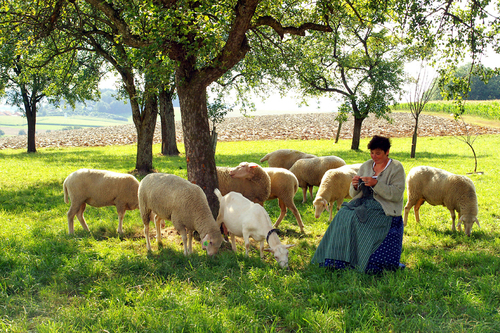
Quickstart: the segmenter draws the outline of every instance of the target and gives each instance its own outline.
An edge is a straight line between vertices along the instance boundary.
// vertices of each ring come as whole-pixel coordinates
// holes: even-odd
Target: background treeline
[[[101,99],[96,101],[88,100],[84,103],[77,102],[74,109],[67,105],[61,105],[57,106],[47,103],[43,104],[38,111],[38,116],[73,116],[73,115],[94,117],[124,121],[131,117],[132,112],[131,107],[127,99],[119,99],[117,95],[118,91],[111,89],[100,89]],[[174,100],[174,106],[178,106],[178,102]]]

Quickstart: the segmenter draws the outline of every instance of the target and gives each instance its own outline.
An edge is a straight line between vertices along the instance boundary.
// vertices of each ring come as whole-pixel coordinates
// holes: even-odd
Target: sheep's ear
[[[324,203],[325,207],[328,212],[331,212],[332,206],[329,205],[326,201],[325,199]]]
[[[476,222],[479,228],[480,228],[480,226],[479,222],[477,218],[475,218],[475,222]]]
[[[202,244],[202,249],[206,250],[208,246],[211,242],[209,238],[209,237],[208,233],[202,240],[201,242]]]
[[[285,247],[286,249],[296,246],[296,244],[289,244],[285,245]]]
[[[249,163],[248,166],[251,168],[255,168],[259,165],[258,164],[251,162],[253,163]]]

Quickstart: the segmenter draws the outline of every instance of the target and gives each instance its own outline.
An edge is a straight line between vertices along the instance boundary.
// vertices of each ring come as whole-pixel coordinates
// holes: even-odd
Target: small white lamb
[[[300,159],[305,159],[309,158],[318,157],[316,155],[308,154],[297,150],[287,149],[280,149],[267,154],[259,161],[261,162],[268,161],[269,167],[279,167],[287,169],[290,169],[295,162]]]
[[[76,215],[84,230],[90,231],[83,215],[87,204],[94,207],[112,206],[116,206],[119,220],[118,229],[118,234],[123,234],[122,224],[126,210],[134,210],[138,208],[138,199],[137,197],[139,182],[135,177],[129,174],[118,173],[105,170],[85,169],[79,169],[68,176],[63,183],[64,199],[65,203],[68,203],[68,197],[71,201],[71,205],[67,213],[68,226],[70,235],[74,233],[74,217]]]
[[[263,258],[263,251],[272,252],[276,260],[281,267],[288,267],[288,248],[295,245],[285,245],[281,243],[276,231],[273,227],[269,216],[264,207],[249,200],[240,193],[236,192],[230,192],[223,197],[219,190],[215,189],[215,193],[219,199],[220,203],[220,208],[217,220],[219,224],[224,223],[230,234],[232,246],[232,250],[236,251],[235,235],[244,238],[246,250],[245,254],[248,258],[250,243],[250,236],[256,241],[260,242],[260,257]],[[267,240],[270,247],[264,250],[264,241]]]
[[[312,158],[302,159],[297,160],[289,170],[295,175],[299,182],[299,187],[301,187],[303,191],[303,199],[302,203],[305,203],[307,199],[307,190],[309,187],[309,193],[312,200],[313,198],[313,186],[319,186],[322,178],[324,174],[327,170],[337,168],[347,164],[345,162],[342,158],[335,156],[324,156]]]
[[[144,227],[147,249],[151,251],[149,235],[149,228],[150,216],[152,212],[156,213],[155,221],[156,227],[156,236],[158,244],[161,244],[161,233],[159,219],[170,220],[177,231],[181,234],[184,246],[184,255],[192,254],[192,237],[195,230],[198,232],[201,238],[202,248],[207,250],[208,255],[214,255],[218,250],[223,240],[220,229],[215,220],[209,207],[206,195],[200,187],[176,175],[160,173],[154,173],[146,176],[140,183],[138,193],[139,203],[139,207]]]
[[[406,225],[410,209],[414,206],[415,221],[420,222],[419,212],[420,206],[426,201],[431,205],[441,205],[446,207],[450,212],[452,220],[452,230],[455,231],[455,211],[459,213],[458,230],[461,231],[461,223],[464,223],[466,236],[470,236],[474,222],[480,227],[479,222],[477,218],[478,210],[477,198],[474,183],[468,177],[454,174],[444,170],[427,166],[418,166],[411,169],[407,176],[406,180],[408,200],[404,210],[404,225]]]
[[[262,167],[255,163],[241,162],[239,165],[233,168],[229,167],[217,167],[217,173],[220,192],[224,195],[232,191],[238,192],[251,201],[262,205],[269,197],[271,190],[271,181],[269,175],[264,171]]]
[[[294,174],[287,169],[276,167],[269,167],[267,168],[262,168],[269,174],[271,181],[271,192],[269,198],[266,200],[272,200],[277,198],[280,209],[280,215],[274,225],[275,228],[277,228],[286,214],[287,208],[291,210],[295,217],[302,233],[304,233],[304,226],[299,212],[294,203],[294,197],[298,189],[298,181]]]
[[[330,222],[332,220],[333,210],[333,204],[336,200],[337,206],[337,211],[339,210],[345,198],[351,198],[349,190],[352,179],[358,172],[361,164],[353,164],[351,165],[345,165],[335,169],[331,169],[325,172],[313,203],[315,210],[315,218],[319,218],[321,214],[325,209],[330,213],[329,220]]]

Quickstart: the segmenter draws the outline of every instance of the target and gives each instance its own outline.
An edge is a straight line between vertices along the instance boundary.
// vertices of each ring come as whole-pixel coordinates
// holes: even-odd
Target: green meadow
[[[406,269],[374,276],[351,271],[327,271],[309,262],[329,223],[327,211],[316,220],[311,199],[303,205],[301,190],[295,195],[295,203],[301,213],[306,232],[302,235],[293,215],[289,211],[280,226],[280,237],[283,243],[297,245],[290,249],[289,269],[281,269],[270,254],[261,261],[257,243],[253,242],[250,256],[245,258],[243,240],[239,240],[237,253],[232,252],[228,243],[223,245],[216,256],[208,258],[197,241],[194,245],[194,254],[185,257],[180,237],[167,220],[163,247],[159,248],[152,236],[152,252],[147,252],[139,210],[126,212],[124,224],[124,236],[120,238],[116,231],[118,220],[115,207],[96,208],[88,207],[85,214],[91,233],[85,232],[75,218],[75,235],[68,235],[66,213],[69,207],[63,200],[62,183],[68,174],[80,168],[97,168],[129,173],[134,169],[136,145],[89,148],[39,149],[36,154],[27,154],[22,150],[0,150],[0,330],[6,332],[369,332],[500,332],[500,209],[499,192],[500,158],[498,151],[500,136],[479,136],[474,144],[478,158],[478,174],[468,175],[475,183],[478,199],[480,228],[473,226],[471,238],[460,232],[452,232],[450,214],[446,208],[424,204],[420,210],[421,222],[417,226],[412,212],[405,230],[401,262],[406,265]],[[362,139],[359,152],[350,150],[350,140],[330,141],[294,141],[220,142],[217,146],[216,163],[220,166],[234,166],[243,161],[258,162],[267,153],[284,147],[319,155],[340,155],[348,164],[368,161],[367,139]],[[411,138],[393,139],[390,156],[402,162],[407,172],[414,166],[429,165],[460,174],[472,172],[475,166],[472,152],[466,144],[454,137],[419,138],[416,159],[410,159]],[[154,145],[154,166],[158,171],[186,177],[185,156],[167,157],[160,155],[160,145]],[[279,207],[275,200],[266,202],[265,207],[274,222],[279,215]]]

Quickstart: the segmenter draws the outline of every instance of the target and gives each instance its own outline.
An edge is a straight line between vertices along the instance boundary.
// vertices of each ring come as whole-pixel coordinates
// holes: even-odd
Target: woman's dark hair
[[[367,146],[368,150],[380,149],[386,152],[390,149],[391,145],[390,139],[382,136],[375,135],[370,141]]]

